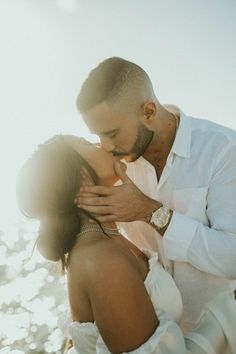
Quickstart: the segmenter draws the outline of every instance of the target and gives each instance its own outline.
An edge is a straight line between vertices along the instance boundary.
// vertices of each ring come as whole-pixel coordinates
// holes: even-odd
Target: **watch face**
[[[167,207],[163,206],[155,211],[152,216],[151,221],[156,227],[161,229],[161,228],[165,227],[168,223],[170,215],[170,211]]]

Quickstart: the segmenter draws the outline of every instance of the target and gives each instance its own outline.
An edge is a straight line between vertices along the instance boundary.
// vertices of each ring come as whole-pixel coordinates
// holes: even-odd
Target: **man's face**
[[[99,136],[102,147],[107,151],[113,153],[113,155],[118,156],[122,159],[124,158],[127,162],[135,161],[137,159],[144,153],[151,142],[153,138],[154,132],[146,127],[141,121],[139,116],[131,115],[123,113],[114,112],[106,102],[103,102],[88,110],[84,116],[84,120],[91,132]]]

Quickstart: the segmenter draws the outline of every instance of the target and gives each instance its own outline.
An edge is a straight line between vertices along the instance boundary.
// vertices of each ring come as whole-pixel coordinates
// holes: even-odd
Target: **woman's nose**
[[[100,138],[100,140],[102,148],[108,152],[112,152],[115,148],[115,145],[111,142],[110,138],[105,137],[101,137],[103,138]]]

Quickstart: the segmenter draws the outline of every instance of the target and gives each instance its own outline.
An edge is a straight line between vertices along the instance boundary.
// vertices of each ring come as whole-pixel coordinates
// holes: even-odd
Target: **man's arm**
[[[230,279],[236,279],[236,146],[231,146],[226,149],[218,159],[208,189],[206,214],[209,221],[209,226],[204,225],[199,221],[174,211],[171,222],[164,235],[163,241],[165,253],[168,259],[187,262],[191,264],[200,270]]]
[[[163,233],[164,235],[163,241],[166,257],[172,260],[188,262],[200,270],[230,279],[236,279],[236,146],[231,147],[224,151],[216,164],[209,188],[207,199],[207,208],[206,212],[210,226],[207,226],[196,220],[186,215],[174,211]],[[115,167],[123,182],[122,186],[114,187],[109,187],[93,186],[94,190],[88,190],[103,196],[89,199],[80,198],[81,206],[90,211],[98,215],[103,214],[103,216],[97,218],[102,222],[111,221],[131,221],[140,220],[149,222],[152,211],[159,208],[161,204],[143,194],[125,174],[124,172],[119,170],[119,166]]]

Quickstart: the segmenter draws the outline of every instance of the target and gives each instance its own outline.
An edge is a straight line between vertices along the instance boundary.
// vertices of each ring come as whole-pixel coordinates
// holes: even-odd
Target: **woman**
[[[53,261],[61,261],[63,271],[67,272],[69,300],[71,316],[68,327],[74,346],[69,352],[82,354],[103,353],[139,353],[182,354],[186,353],[205,354],[235,354],[236,342],[233,331],[236,326],[236,318],[229,325],[227,318],[236,304],[232,294],[226,293],[219,294],[204,311],[195,330],[184,336],[178,324],[182,314],[181,296],[172,278],[157,261],[157,255],[144,250],[140,250],[120,234],[115,224],[103,225],[88,223],[92,216],[74,205],[74,198],[83,184],[96,183],[107,185],[113,185],[118,179],[113,170],[113,165],[117,158],[85,140],[70,136],[57,136],[42,145],[25,164],[20,173],[17,185],[17,195],[19,206],[25,215],[40,220],[39,236],[37,240],[37,246],[44,257]]]

